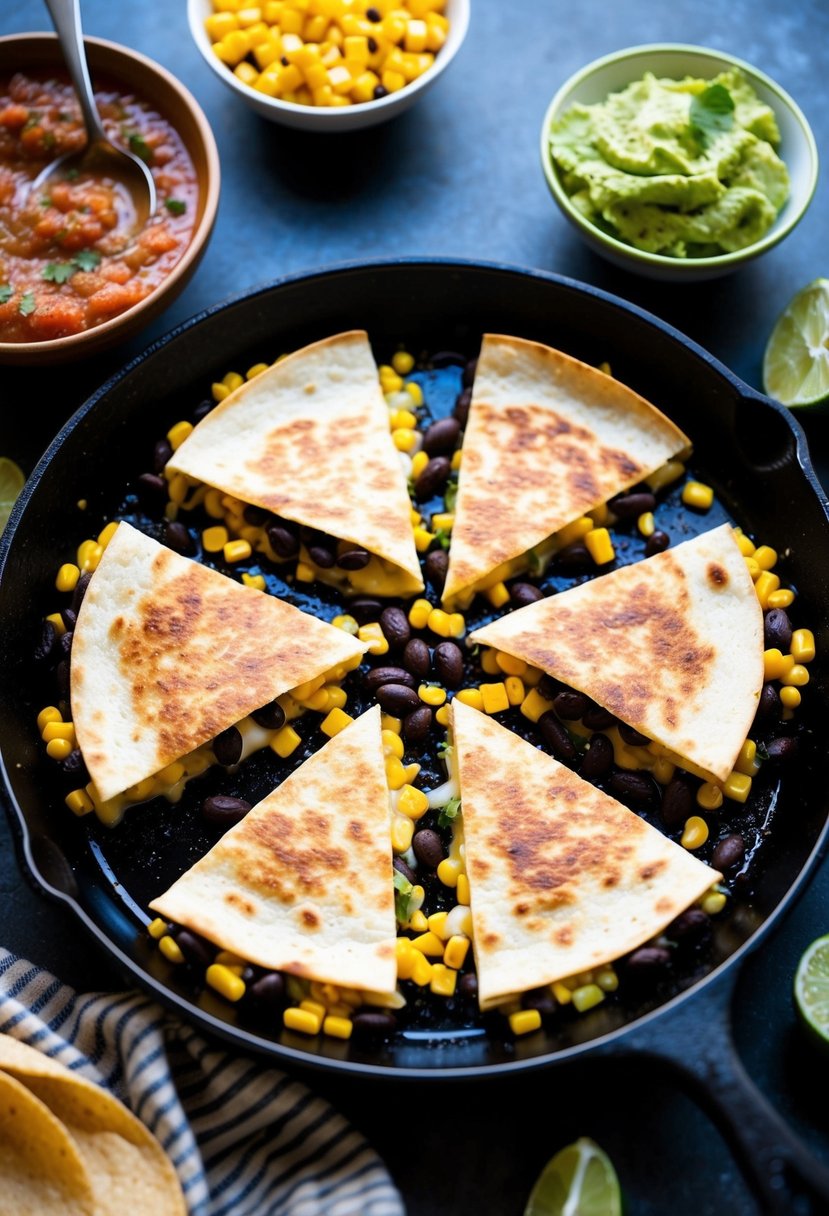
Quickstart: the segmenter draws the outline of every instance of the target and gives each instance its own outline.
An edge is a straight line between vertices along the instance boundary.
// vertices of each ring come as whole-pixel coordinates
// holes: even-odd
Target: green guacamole
[[[645,251],[682,258],[702,257],[739,250],[757,241],[768,231],[788,196],[789,180],[786,166],[774,150],[781,140],[773,111],[761,100],[736,68],[709,80],[689,78],[678,81],[648,75],[596,105],[573,104],[550,128],[551,151],[565,189],[580,212],[594,225],[623,241]]]

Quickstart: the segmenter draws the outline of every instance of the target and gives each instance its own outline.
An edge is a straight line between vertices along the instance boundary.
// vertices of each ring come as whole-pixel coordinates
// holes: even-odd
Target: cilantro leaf
[[[43,270],[41,276],[44,280],[60,284],[67,282],[72,276],[76,272],[76,268],[72,262],[60,262],[49,262]]]
[[[14,287],[10,284],[7,284],[0,286],[0,304],[4,304],[11,298],[14,293]]]
[[[174,215],[181,215],[185,213],[187,208],[187,205],[185,201],[173,198],[171,198],[166,200],[164,205],[169,212]]]
[[[445,508],[447,512],[454,512],[456,505],[458,486],[457,477],[449,480],[446,487],[444,498]]]
[[[447,763],[448,763],[454,751],[454,746],[444,739],[437,745],[437,755]]]
[[[393,883],[395,891],[395,909],[396,919],[402,924],[407,924],[410,918],[409,913],[410,898],[414,887],[400,872],[395,870],[393,874]]]
[[[141,134],[133,130],[126,133],[128,145],[131,151],[147,164],[153,164],[153,151]]]
[[[102,259],[101,253],[96,250],[89,249],[87,250],[82,250],[74,257],[73,262],[76,268],[86,272],[91,271],[99,265]]]
[[[461,799],[457,797],[450,799],[441,810],[438,817],[438,823],[440,827],[448,827],[456,818],[461,808]]]
[[[527,551],[526,557],[529,572],[537,576],[542,574],[544,570],[544,559],[539,555],[535,549],[531,549]]]
[[[735,104],[730,92],[722,84],[712,84],[697,96],[692,99],[689,112],[689,123],[692,136],[703,149],[707,147],[710,140],[730,129],[733,123]]]
[[[449,530],[442,528],[438,528],[435,534],[435,538],[440,545],[445,550],[449,550],[451,539],[451,534]]]
[[[18,311],[20,315],[27,317],[33,313],[36,309],[36,301],[33,291],[27,291],[22,296],[18,305]]]

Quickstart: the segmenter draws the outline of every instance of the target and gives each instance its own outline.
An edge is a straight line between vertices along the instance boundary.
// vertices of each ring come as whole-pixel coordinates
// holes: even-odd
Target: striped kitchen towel
[[[383,1164],[361,1136],[344,1118],[300,1083],[259,1061],[228,1055],[139,993],[79,995],[40,969],[0,948],[0,1030],[34,1047],[115,1093],[154,1132],[178,1172],[192,1216],[405,1216],[402,1201]]]

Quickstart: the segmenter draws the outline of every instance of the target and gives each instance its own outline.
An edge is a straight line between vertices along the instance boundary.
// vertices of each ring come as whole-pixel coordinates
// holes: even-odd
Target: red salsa
[[[154,291],[178,262],[190,242],[197,217],[197,177],[182,140],[168,122],[139,97],[108,87],[96,91],[96,99],[105,129],[114,142],[138,154],[151,169],[158,194],[157,210],[140,232],[127,242],[124,238],[123,218],[128,202],[122,185],[115,179],[81,170],[48,180],[42,189],[31,191],[31,184],[52,159],[83,148],[86,138],[78,104],[68,80],[19,74],[0,79],[0,342],[44,341],[80,333],[124,312]]]

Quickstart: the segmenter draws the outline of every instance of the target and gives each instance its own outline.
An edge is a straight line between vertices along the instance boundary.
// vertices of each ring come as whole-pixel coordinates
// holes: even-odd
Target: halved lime
[[[622,1208],[620,1187],[613,1165],[604,1151],[591,1139],[582,1137],[556,1154],[548,1163],[537,1180],[524,1211],[524,1216],[621,1216]]]
[[[817,939],[807,948],[798,965],[794,983],[794,997],[799,1014],[808,1027],[824,1047],[829,1047],[829,934]]]
[[[25,475],[18,465],[8,457],[0,457],[0,531],[1,533],[10,515],[11,510],[25,483]]]
[[[800,290],[793,298],[776,322],[765,350],[763,369],[763,381],[765,392],[790,408],[804,408],[821,404],[829,399],[829,279],[820,278]]]

